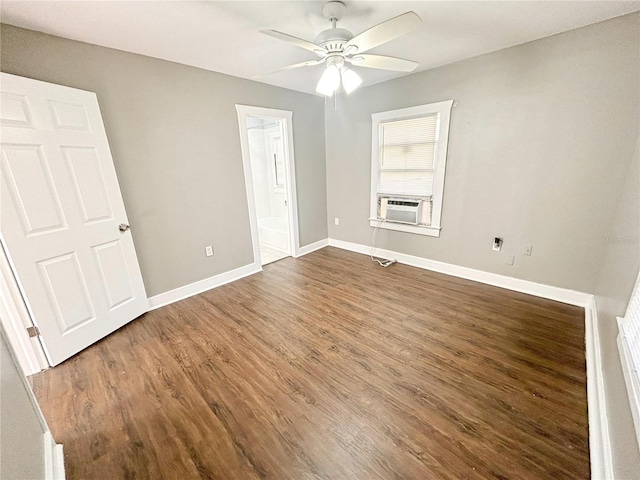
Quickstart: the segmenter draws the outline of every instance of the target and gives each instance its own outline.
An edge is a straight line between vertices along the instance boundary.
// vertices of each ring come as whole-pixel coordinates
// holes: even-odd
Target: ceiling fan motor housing
[[[348,30],[340,28],[332,28],[322,32],[316,37],[315,42],[318,45],[324,48],[329,52],[341,52],[345,44],[355,36]]]

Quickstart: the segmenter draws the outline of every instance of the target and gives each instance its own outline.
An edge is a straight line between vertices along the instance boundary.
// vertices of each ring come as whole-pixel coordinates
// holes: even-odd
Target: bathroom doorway
[[[252,226],[252,233],[256,262],[265,265],[290,256],[296,256],[299,248],[297,238],[297,214],[295,206],[295,185],[293,173],[293,154],[290,124],[291,112],[242,106],[237,106],[240,126],[242,149],[244,163],[250,214]]]

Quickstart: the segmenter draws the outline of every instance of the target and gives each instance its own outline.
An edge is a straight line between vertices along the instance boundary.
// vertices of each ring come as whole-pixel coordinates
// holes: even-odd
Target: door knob
[[[119,225],[119,228],[120,232],[125,232],[130,229],[130,226],[126,224],[123,223]]]

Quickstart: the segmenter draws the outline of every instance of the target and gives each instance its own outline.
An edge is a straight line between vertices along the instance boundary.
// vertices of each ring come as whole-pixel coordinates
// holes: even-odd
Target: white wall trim
[[[198,281],[148,298],[150,311],[193,296],[203,292],[243,278],[259,272],[263,270],[259,262],[254,263]],[[299,248],[296,258],[320,249],[328,245],[328,239],[324,239]]]
[[[256,273],[262,271],[262,266],[257,262],[192,283],[154,296],[149,298],[149,311],[156,309],[187,298],[245,277]]]
[[[300,247],[298,254],[296,258],[313,252],[317,250],[321,249],[329,245],[329,239],[322,239],[322,240]]]
[[[478,282],[565,303],[586,308],[593,296],[589,294],[568,289],[546,285],[538,283],[451,264],[383,249],[376,248],[375,255],[385,258],[394,258],[401,263]],[[369,255],[371,250],[370,246],[329,238],[329,245],[358,253]]]
[[[198,281],[148,298],[150,311],[190,297],[206,291],[243,278],[262,271],[262,267],[258,261],[254,263]],[[324,239],[299,248],[296,258],[320,249],[328,245],[328,239]]]
[[[508,289],[585,308],[585,330],[588,414],[591,473],[593,480],[610,480],[614,478],[613,465],[607,415],[605,389],[602,368],[602,363],[595,297],[591,294],[551,286],[436,261],[377,248],[374,255],[386,258],[395,258],[400,263]],[[358,253],[369,255],[372,247],[330,238],[328,245]]]
[[[65,480],[65,474],[63,450],[63,444],[56,444],[54,439],[50,432],[46,431],[43,438],[44,444],[44,455],[45,479],[58,480]]]
[[[585,320],[587,387],[589,439],[591,470],[591,478],[595,480],[609,480],[614,478],[612,455],[608,424],[605,388],[602,370],[601,348],[600,344],[596,303],[593,295],[585,309]]]
[[[423,225],[415,225],[391,222],[380,219],[370,219],[369,222],[370,226],[376,228],[380,228],[428,236],[439,237],[441,229],[442,228]]]

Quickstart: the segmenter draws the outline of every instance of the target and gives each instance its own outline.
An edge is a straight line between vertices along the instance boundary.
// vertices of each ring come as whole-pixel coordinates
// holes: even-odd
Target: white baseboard
[[[613,467],[607,415],[596,307],[594,295],[501,275],[396,252],[377,248],[374,254],[383,258],[395,258],[400,263],[536,296],[585,308],[586,355],[590,453],[592,478],[596,480],[608,480],[613,478]],[[253,263],[237,269],[214,276],[149,298],[149,310],[155,309],[253,274],[263,270],[259,264]],[[354,252],[369,255],[371,248],[370,246],[328,238],[318,241],[300,248],[297,256],[302,256],[323,248],[327,245]],[[60,459],[62,446],[58,446]]]
[[[383,249],[375,249],[375,255],[384,258],[395,258],[400,263],[508,289],[585,308],[585,319],[588,411],[591,475],[594,480],[610,480],[614,478],[610,438],[609,433],[604,381],[602,371],[601,349],[599,338],[595,297],[590,294],[528,281],[413,256]],[[329,245],[358,253],[369,255],[372,247],[334,239],[329,239]]]
[[[419,257],[383,249],[376,248],[375,255],[384,258],[394,258],[400,263],[454,276],[544,298],[586,308],[593,295],[585,293],[558,287],[551,286],[529,281],[483,271]],[[369,255],[371,250],[370,246],[343,241],[329,238],[329,245],[346,250]]]
[[[592,297],[585,310],[586,363],[587,373],[587,389],[588,411],[589,439],[591,470],[591,478],[595,480],[610,480],[614,478],[611,444],[609,433],[604,380],[602,370],[601,346],[600,345],[596,304],[595,298]]]
[[[50,432],[46,431],[43,438],[44,444],[44,455],[45,479],[58,480],[65,480],[65,474],[63,450],[63,444],[56,444]]]
[[[203,292],[212,289],[253,274],[262,271],[261,265],[254,263],[226,272],[187,285],[149,298],[149,311],[156,309]]]
[[[148,298],[149,306],[149,311],[156,309],[187,298],[256,273],[262,271],[262,267],[257,263],[253,263],[227,272],[160,294]],[[324,239],[299,248],[297,258],[323,248],[328,245],[328,239]]]
[[[330,240],[324,239],[299,248],[297,258],[299,257],[328,246]]]

